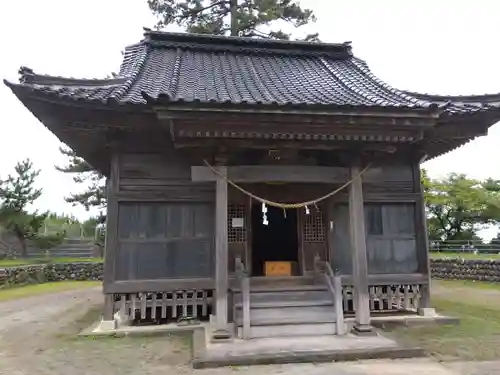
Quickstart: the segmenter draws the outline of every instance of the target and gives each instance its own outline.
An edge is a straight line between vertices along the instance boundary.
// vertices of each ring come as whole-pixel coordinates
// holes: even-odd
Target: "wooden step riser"
[[[258,286],[252,285],[250,287],[250,293],[254,294],[261,293],[275,293],[298,292],[304,292],[319,291],[328,292],[328,288],[324,285],[320,284],[310,285],[279,285],[272,284],[268,285],[262,285]],[[231,290],[235,293],[240,293],[241,291],[238,284]]]
[[[262,302],[258,302],[250,301],[250,309],[276,309],[290,307],[304,307],[325,306],[329,306],[333,309],[334,307],[333,302],[329,300],[317,300],[313,301],[278,301]],[[235,309],[242,309],[242,303],[238,301],[235,305]]]
[[[253,294],[260,293],[272,293],[295,292],[321,291],[327,292],[328,290],[326,286],[322,285],[314,285],[292,286],[282,286],[270,285],[268,286],[251,286],[249,291]],[[240,289],[237,285],[236,287],[232,289],[234,293],[240,293]]]
[[[335,322],[335,311],[333,306],[316,306],[312,307],[289,307],[270,309],[251,309],[250,314],[250,321],[252,326],[271,325],[296,324],[311,323],[324,323]],[[235,320],[238,326],[242,324],[242,310],[236,310]]]
[[[313,336],[332,335],[336,333],[336,323],[321,323],[319,324],[306,324],[288,325],[266,326],[252,326],[250,337],[253,338],[288,337],[305,336]],[[243,338],[243,331],[241,327],[238,327],[237,334],[239,338]]]
[[[270,292],[250,293],[250,301],[251,305],[258,303],[270,303],[277,302],[286,304],[289,303],[293,306],[293,302],[300,302],[306,304],[308,302],[318,302],[329,301],[333,304],[333,299],[331,295],[328,291],[299,291],[301,292],[293,291],[285,291],[281,292]],[[235,303],[241,303],[242,298],[240,294],[235,294],[234,299]]]

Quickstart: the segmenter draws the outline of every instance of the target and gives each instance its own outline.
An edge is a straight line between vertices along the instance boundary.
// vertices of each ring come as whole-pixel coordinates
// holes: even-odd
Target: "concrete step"
[[[336,332],[336,323],[319,323],[297,324],[287,324],[268,326],[251,326],[251,332],[250,334],[251,338],[287,337],[302,336],[313,336],[334,335]],[[237,327],[237,334],[239,338],[243,338],[242,327]]]
[[[297,307],[265,308],[251,308],[250,313],[250,322],[251,326],[267,326],[295,324],[299,325],[303,324],[332,323],[336,321],[334,308],[333,304],[329,306],[313,306]],[[242,310],[236,310],[235,322],[238,327],[242,325]]]

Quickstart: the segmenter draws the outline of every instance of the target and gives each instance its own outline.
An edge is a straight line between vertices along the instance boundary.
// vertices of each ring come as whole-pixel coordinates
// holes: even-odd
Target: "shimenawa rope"
[[[314,206],[318,203],[336,194],[341,191],[347,187],[357,178],[361,176],[371,167],[371,162],[362,170],[348,181],[338,188],[325,195],[313,200],[308,201],[299,203],[284,203],[274,202],[258,196],[246,190],[227,178],[224,174],[220,173],[217,169],[213,167],[205,160],[203,161],[213,173],[217,175],[223,179],[229,184],[243,193],[252,198],[258,201],[267,205],[279,208],[286,209],[300,208],[308,206]]]

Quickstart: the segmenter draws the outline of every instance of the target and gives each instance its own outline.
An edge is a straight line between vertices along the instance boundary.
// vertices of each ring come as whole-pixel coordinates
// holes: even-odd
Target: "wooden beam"
[[[116,276],[115,267],[116,259],[118,255],[117,251],[118,247],[118,202],[114,195],[119,191],[119,156],[117,151],[113,148],[112,152],[110,170],[110,176],[107,180],[106,189],[107,187],[107,219],[106,224],[105,247],[104,265],[103,286],[106,290],[106,286],[114,282]],[[114,303],[112,294],[105,294],[104,319],[110,321],[114,319],[113,316]]]
[[[227,178],[234,182],[246,183],[267,182],[288,182],[311,183],[345,183],[348,179],[348,169],[341,167],[300,166],[269,166],[231,166],[227,167]],[[201,166],[191,166],[191,180],[197,182],[216,181],[218,177],[209,167]]]
[[[350,169],[350,175],[353,180],[349,187],[349,205],[350,227],[350,233],[353,261],[353,271],[355,315],[355,331],[360,333],[371,332],[372,328],[370,324],[370,302],[368,286],[368,269],[365,226],[365,222],[362,185],[362,179],[359,175],[361,169],[359,164],[353,164]]]
[[[368,285],[372,286],[383,285],[399,285],[414,284],[425,285],[429,284],[428,274],[414,273],[416,274],[376,274],[368,275]],[[341,277],[343,285],[354,285],[354,280],[352,275],[342,275]]]
[[[421,308],[426,308],[430,307],[430,285],[431,275],[430,270],[429,247],[427,225],[427,221],[425,209],[425,204],[421,180],[421,171],[419,162],[416,162],[413,166],[414,182],[413,180],[415,193],[418,194],[418,198],[415,204],[415,220],[416,240],[417,252],[418,270],[427,277],[428,281],[427,285],[422,288],[422,300],[420,304]]]
[[[115,279],[115,262],[117,254],[118,240],[118,202],[116,198],[119,187],[119,156],[117,152],[113,150],[111,158],[110,175],[106,182],[107,198],[107,220],[106,225],[105,248],[104,277],[104,285],[113,282]]]
[[[247,139],[194,138],[182,138],[174,141],[174,147],[178,149],[195,149],[211,147],[215,147],[222,144],[229,148],[240,149],[266,150],[279,148],[280,149],[303,150],[330,151],[336,150],[341,151],[348,151],[352,150],[353,146],[363,151],[374,152],[392,153],[396,151],[396,146],[405,145],[405,142],[396,143],[386,142],[354,141],[324,141],[320,140],[314,141],[300,140],[291,141],[277,140]]]
[[[227,167],[216,167],[221,176],[217,175],[216,184],[216,202],[215,225],[215,257],[216,263],[215,267],[216,291],[216,329],[213,335],[214,338],[219,339],[230,338],[231,334],[228,329],[228,237],[228,224],[227,220],[228,202],[228,188],[226,180],[222,176],[227,177]]]
[[[190,279],[161,279],[139,280],[130,280],[116,281],[104,287],[104,293],[128,293],[151,292],[164,292],[187,289],[194,290],[213,290],[215,287],[215,283],[214,279],[202,278],[192,278]]]
[[[173,118],[172,111],[186,112],[185,111],[193,112],[222,113],[226,115],[230,113],[243,114],[260,114],[258,113],[281,115],[303,115],[326,116],[359,117],[367,116],[387,118],[401,118],[405,119],[412,118],[437,119],[441,113],[434,111],[418,111],[405,109],[397,111],[379,111],[367,110],[363,111],[357,110],[322,110],[292,109],[288,108],[284,109],[256,108],[231,108],[227,106],[213,107],[177,106],[169,105],[166,112],[163,106],[155,107],[159,119],[168,119]]]

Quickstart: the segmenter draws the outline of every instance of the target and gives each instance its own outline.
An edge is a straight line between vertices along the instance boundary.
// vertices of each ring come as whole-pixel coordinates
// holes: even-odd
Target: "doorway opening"
[[[267,206],[267,213],[268,225],[263,224],[263,215],[260,203],[252,205],[252,216],[251,220],[252,230],[252,276],[263,276],[265,273],[265,261],[279,261],[292,262],[292,275],[296,275],[299,269],[298,264],[299,258],[298,243],[298,211],[295,209],[287,209],[284,213],[283,209]]]

